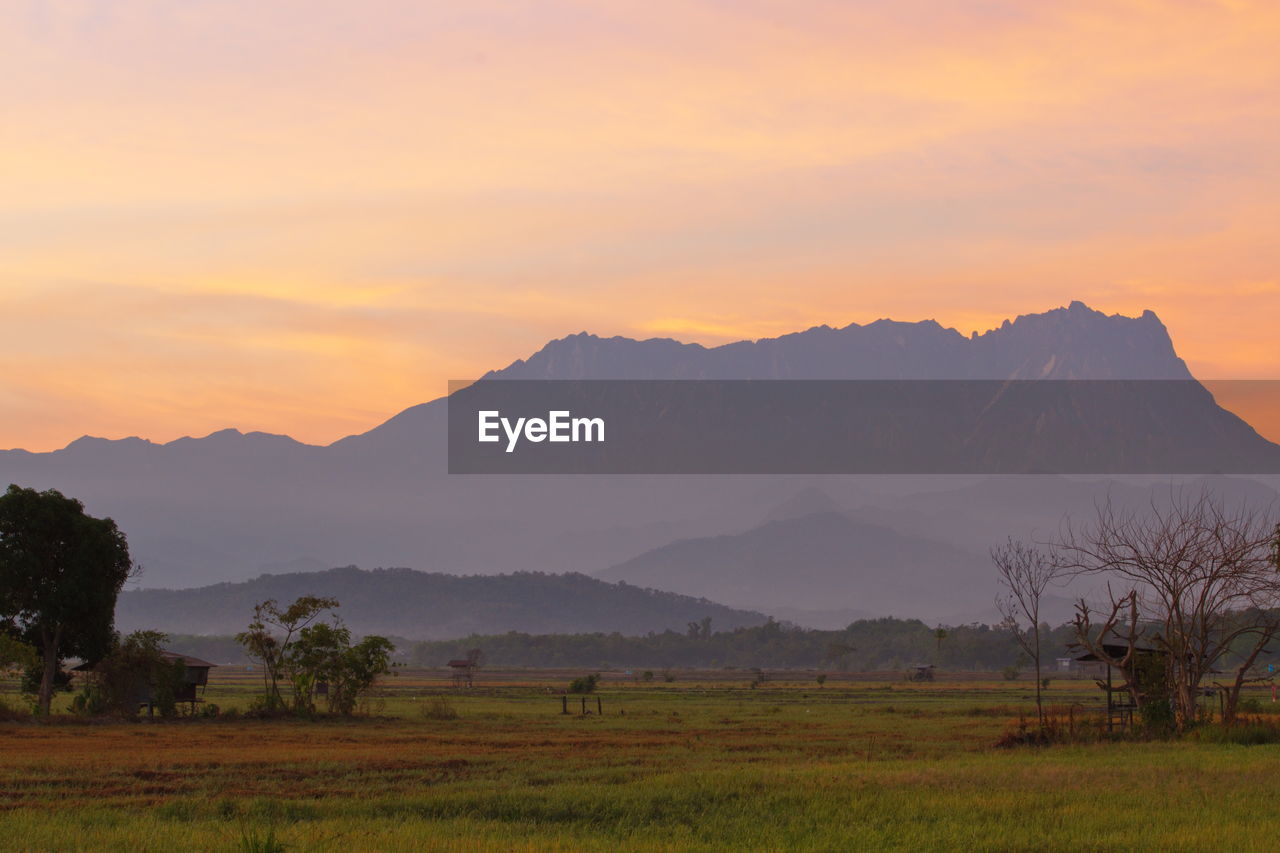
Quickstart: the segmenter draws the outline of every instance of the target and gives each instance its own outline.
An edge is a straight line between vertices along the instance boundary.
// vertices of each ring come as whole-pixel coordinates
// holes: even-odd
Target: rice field
[[[487,672],[472,689],[453,689],[439,671],[402,671],[352,720],[252,720],[225,713],[246,707],[258,685],[254,674],[222,667],[206,695],[224,711],[220,718],[148,722],[0,722],[0,850],[576,851],[761,850],[1272,850],[1280,843],[1280,746],[1176,742],[1107,742],[1045,748],[996,748],[1000,736],[1033,712],[1031,684],[959,675],[927,684],[906,683],[895,673],[832,676],[823,689],[806,673],[778,673],[753,689],[744,673],[680,673],[674,682],[645,683],[621,673],[605,673],[598,695],[562,701],[561,692],[575,672]],[[1057,711],[1085,724],[1096,716],[1100,695],[1090,681],[1057,680],[1046,694]]]

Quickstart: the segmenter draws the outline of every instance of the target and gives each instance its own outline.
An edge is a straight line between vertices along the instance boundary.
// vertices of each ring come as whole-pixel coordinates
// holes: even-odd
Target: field
[[[368,716],[347,721],[184,720],[148,723],[0,723],[0,850],[248,850],[272,836],[292,851],[537,850],[653,851],[666,850],[1272,850],[1280,827],[1274,796],[1280,774],[1280,745],[1245,746],[1191,741],[996,748],[995,742],[1032,708],[1030,683],[942,677],[932,684],[907,683],[895,674],[834,678],[820,690],[810,674],[779,674],[754,689],[742,673],[680,673],[674,682],[644,683],[608,672],[585,717],[575,696],[564,715],[559,693],[572,673],[484,673],[473,690],[452,690],[439,672],[403,671],[370,703]],[[1084,722],[1096,713],[1098,692],[1089,681],[1054,680],[1048,701]],[[224,710],[246,706],[255,686],[252,675],[223,667],[207,695]]]

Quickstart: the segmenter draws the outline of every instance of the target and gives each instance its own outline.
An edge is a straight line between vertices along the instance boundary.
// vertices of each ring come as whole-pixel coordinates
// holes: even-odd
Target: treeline
[[[392,637],[401,661],[415,666],[440,667],[474,649],[482,649],[486,666],[614,668],[819,668],[837,671],[866,671],[904,668],[932,662],[942,668],[993,671],[1028,663],[1008,629],[980,624],[936,628],[918,620],[885,618],[856,621],[842,631],[811,630],[773,621],[760,626],[716,632],[706,619],[683,632],[668,631],[632,637],[616,633],[532,634],[517,631],[491,635],[474,634],[457,640],[416,642]],[[170,635],[168,648],[218,663],[246,662],[243,648],[230,636]],[[1045,661],[1070,654],[1066,646],[1072,636],[1070,625],[1045,630]]]
[[[408,647],[408,663],[420,666],[439,666],[476,648],[482,649],[488,666],[615,668],[814,668],[855,671],[898,669],[931,662],[942,668],[996,670],[1028,663],[1010,630],[981,624],[936,628],[917,620],[886,618],[856,621],[843,630],[827,631],[806,629],[771,621],[762,626],[715,632],[705,622],[682,633],[673,631],[631,637],[616,633],[534,635],[516,632],[494,635],[473,635],[460,640],[419,642]],[[1071,632],[1069,625],[1045,631],[1045,660],[1067,655]]]

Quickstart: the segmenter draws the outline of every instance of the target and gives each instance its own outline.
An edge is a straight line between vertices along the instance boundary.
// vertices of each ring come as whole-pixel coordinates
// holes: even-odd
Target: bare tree
[[[1109,499],[1097,508],[1095,521],[1082,527],[1068,525],[1058,546],[1062,566],[1078,572],[1103,576],[1126,587],[1119,597],[1112,596],[1112,612],[1096,635],[1083,600],[1077,618],[1077,641],[1097,652],[1107,632],[1121,624],[1119,617],[1127,609],[1131,616],[1124,624],[1131,652],[1125,659],[1132,684],[1132,646],[1139,633],[1164,659],[1176,728],[1183,730],[1196,719],[1198,696],[1204,679],[1234,656],[1231,683],[1225,686],[1224,723],[1234,719],[1241,687],[1249,680],[1252,667],[1280,631],[1276,609],[1280,604],[1280,581],[1275,560],[1275,527],[1265,513],[1243,506],[1230,507],[1206,490],[1191,493],[1173,489],[1167,502],[1154,500],[1143,513],[1115,508]]]
[[[1048,554],[1019,540],[1010,539],[1003,545],[991,550],[991,556],[999,574],[999,581],[1004,590],[995,601],[1003,620],[1003,626],[1011,631],[1022,649],[1033,661],[1035,672],[1035,693],[1038,719],[1042,728],[1045,722],[1042,699],[1041,620],[1041,602],[1046,589],[1057,580],[1061,572],[1060,567]]]
[[[1075,635],[1074,648],[1082,648],[1106,665],[1119,671],[1124,679],[1121,688],[1127,691],[1135,708],[1141,708],[1145,700],[1136,671],[1138,641],[1143,630],[1139,618],[1139,601],[1137,593],[1131,590],[1117,596],[1109,584],[1107,588],[1109,607],[1099,624],[1095,624],[1092,617],[1092,607],[1082,599],[1077,604],[1073,624]],[[1112,652],[1117,646],[1124,650],[1119,655]],[[1100,687],[1105,683],[1098,681]]]

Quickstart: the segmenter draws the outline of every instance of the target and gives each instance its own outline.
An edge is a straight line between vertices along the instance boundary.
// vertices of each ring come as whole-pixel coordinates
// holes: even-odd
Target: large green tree
[[[40,712],[48,714],[62,660],[71,655],[95,662],[112,648],[115,605],[118,593],[133,569],[126,538],[111,519],[87,516],[81,503],[54,490],[42,491],[11,485],[0,499],[0,620],[7,621],[40,652],[41,677],[37,694]]]

